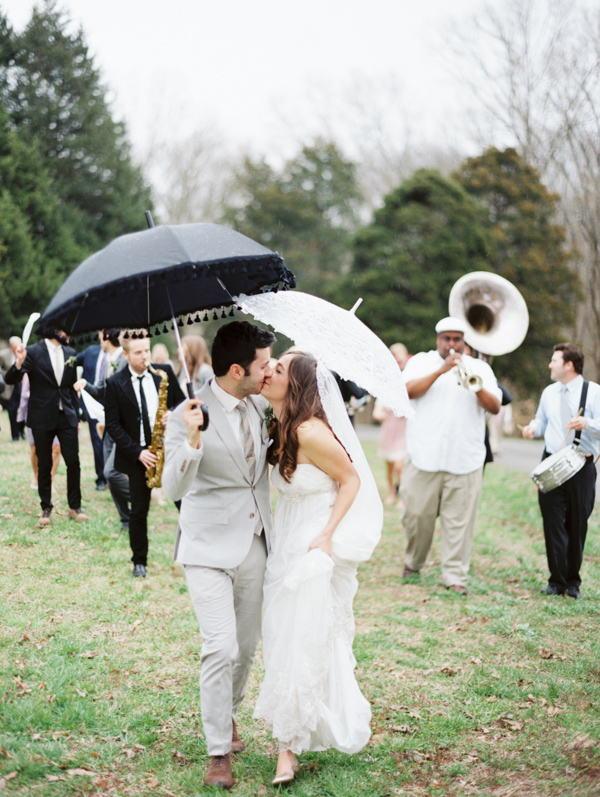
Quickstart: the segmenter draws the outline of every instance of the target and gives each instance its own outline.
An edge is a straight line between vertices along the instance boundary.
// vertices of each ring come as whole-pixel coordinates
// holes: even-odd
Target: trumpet
[[[483,384],[482,378],[476,374],[469,373],[462,362],[463,361],[458,361],[455,366],[458,378],[458,383],[467,389],[475,393],[479,392],[482,388]],[[452,355],[457,354],[453,348],[448,352]]]

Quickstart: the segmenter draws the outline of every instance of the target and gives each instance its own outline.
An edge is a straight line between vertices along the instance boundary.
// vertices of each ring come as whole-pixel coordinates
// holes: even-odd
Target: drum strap
[[[580,415],[584,415],[587,396],[589,384],[590,381],[584,380],[580,399],[579,412]],[[580,445],[580,441],[582,430],[579,430],[575,433],[574,442],[575,445]]]
[[[589,384],[589,381],[584,380],[581,393],[579,411],[578,415],[582,415],[584,414]],[[574,437],[573,444],[579,446],[580,442],[581,434],[582,430],[577,430]],[[542,456],[542,462],[548,457],[552,455],[544,448]]]

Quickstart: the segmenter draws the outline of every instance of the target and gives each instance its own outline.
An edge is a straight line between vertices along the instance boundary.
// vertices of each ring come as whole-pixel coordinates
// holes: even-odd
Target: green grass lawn
[[[304,755],[302,773],[286,791],[291,795],[488,795],[501,797],[600,795],[600,643],[599,638],[600,550],[598,513],[592,516],[583,571],[583,600],[540,596],[547,574],[536,492],[526,475],[491,465],[486,471],[475,539],[468,599],[448,592],[441,586],[439,534],[420,581],[401,581],[404,542],[398,509],[386,508],[385,534],[372,560],[360,568],[360,587],[356,601],[358,679],[373,708],[372,741],[360,754],[350,757],[334,751]],[[151,506],[148,579],[132,579],[129,547],[108,493],[96,493],[88,429],[81,433],[84,505],[91,522],[80,525],[68,520],[64,464],[60,468],[51,530],[36,529],[39,507],[36,491],[31,490],[27,443],[9,443],[8,419],[3,413],[0,440],[0,793],[8,795],[190,795],[214,793],[202,785],[207,761],[200,717],[198,681],[200,638],[181,568],[171,562],[177,515],[172,504]],[[238,725],[249,747],[234,762],[237,795],[271,795],[277,746],[262,726],[250,718],[263,667],[259,653]],[[384,470],[375,455],[376,443],[364,444],[384,494]]]

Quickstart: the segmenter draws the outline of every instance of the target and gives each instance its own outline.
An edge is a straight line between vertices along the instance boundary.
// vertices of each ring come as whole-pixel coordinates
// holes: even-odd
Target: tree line
[[[576,310],[590,300],[581,277],[582,248],[564,212],[566,198],[549,189],[549,172],[518,139],[515,147],[496,148],[482,145],[479,156],[455,161],[453,169],[416,168],[404,176],[387,174],[385,195],[373,201],[373,185],[365,185],[360,162],[352,159],[332,137],[315,137],[277,167],[264,158],[245,157],[237,165],[226,167],[222,156],[210,159],[210,143],[197,134],[192,142],[154,149],[154,172],[134,164],[124,124],[114,119],[100,73],[89,54],[82,31],[71,33],[67,17],[50,1],[33,14],[23,33],[16,33],[0,11],[0,272],[5,289],[0,297],[0,337],[18,332],[31,310],[42,309],[62,281],[82,259],[118,235],[143,228],[143,213],[157,196],[163,222],[218,221],[227,224],[281,253],[298,278],[298,287],[350,308],[359,296],[364,300],[357,314],[388,344],[402,340],[412,352],[434,347],[434,323],[446,313],[450,288],[461,275],[476,270],[492,271],[507,278],[522,291],[530,312],[530,329],[524,344],[515,353],[499,358],[493,366],[499,377],[509,380],[524,397],[547,383],[547,363],[552,344],[566,338],[579,321]],[[155,168],[161,151],[165,168],[162,175]],[[156,177],[153,192],[144,174]]]

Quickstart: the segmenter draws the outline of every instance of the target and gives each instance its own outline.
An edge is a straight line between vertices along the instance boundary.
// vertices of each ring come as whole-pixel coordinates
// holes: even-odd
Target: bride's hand
[[[320,535],[315,538],[309,546],[309,552],[316,549],[320,549],[329,556],[332,557],[332,548],[331,537],[325,533],[321,533]]]

